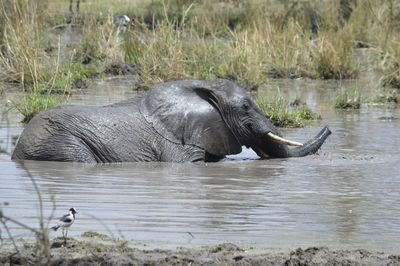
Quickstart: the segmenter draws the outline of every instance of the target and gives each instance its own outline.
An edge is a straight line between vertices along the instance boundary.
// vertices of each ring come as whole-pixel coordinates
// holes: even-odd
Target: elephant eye
[[[248,111],[250,109],[250,105],[247,101],[243,103],[242,108],[246,111]]]

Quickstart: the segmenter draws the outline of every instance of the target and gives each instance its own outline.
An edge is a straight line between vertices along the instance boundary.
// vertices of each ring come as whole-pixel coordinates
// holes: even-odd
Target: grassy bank
[[[367,48],[373,50],[376,56],[369,64],[368,69],[381,69],[384,74],[381,80],[382,86],[398,88],[400,84],[400,10],[400,3],[396,1],[345,0],[323,1],[259,1],[255,0],[239,1],[230,0],[222,1],[213,0],[199,1],[178,0],[164,1],[136,1],[120,0],[116,1],[92,0],[81,1],[80,12],[69,13],[69,1],[32,0],[26,1],[3,0],[0,5],[0,81],[18,83],[22,91],[45,97],[62,98],[62,103],[74,88],[77,81],[84,81],[104,73],[125,72],[112,70],[128,65],[139,75],[141,87],[148,88],[155,83],[179,79],[200,79],[227,78],[248,86],[252,86],[267,82],[269,78],[294,78],[333,79],[356,78],[362,69],[354,53],[355,49]],[[115,27],[113,16],[127,14],[132,19],[127,30]],[[74,43],[61,36],[71,31],[80,37]]]

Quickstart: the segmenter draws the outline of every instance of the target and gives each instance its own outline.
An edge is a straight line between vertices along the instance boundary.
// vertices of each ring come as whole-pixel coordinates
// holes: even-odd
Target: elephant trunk
[[[309,155],[316,153],[321,146],[327,138],[331,133],[330,129],[326,126],[317,134],[317,136],[305,143],[301,146],[294,148],[288,148],[288,157],[301,157]]]
[[[265,136],[261,142],[256,145],[253,149],[261,158],[276,158],[297,157],[301,157],[313,154],[317,152],[327,138],[331,133],[331,132],[326,125],[314,138],[304,144],[286,139],[270,132]],[[289,148],[289,146],[299,146],[294,148]]]

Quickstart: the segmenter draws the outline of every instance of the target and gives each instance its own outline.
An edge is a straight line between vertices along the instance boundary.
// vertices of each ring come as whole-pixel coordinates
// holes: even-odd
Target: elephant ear
[[[140,103],[140,110],[147,122],[150,123],[159,134],[171,142],[181,145],[192,145],[197,146],[203,149],[208,153],[220,157],[230,154],[236,154],[241,152],[241,145],[224,121],[216,105],[215,96],[216,91],[204,81],[177,81],[161,84],[156,86],[152,89],[143,97]]]

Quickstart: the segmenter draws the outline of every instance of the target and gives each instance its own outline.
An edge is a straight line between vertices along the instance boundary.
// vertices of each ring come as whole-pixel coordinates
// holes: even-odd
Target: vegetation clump
[[[394,38],[388,43],[386,53],[383,59],[382,63],[385,73],[381,81],[383,86],[398,89],[400,89],[400,38]]]
[[[359,90],[358,90],[354,88],[349,88],[351,89],[344,89],[339,92],[336,97],[335,104],[335,108],[340,109],[360,109],[361,105],[361,96]]]
[[[23,120],[20,122],[26,123],[30,121],[33,117],[41,111],[50,108],[57,106],[66,102],[67,98],[65,97],[61,97],[58,95],[54,95],[48,94],[44,95],[36,93],[32,93],[30,94],[26,94],[21,97],[17,100],[11,102],[11,106],[19,111],[23,116]]]
[[[90,238],[94,238],[103,240],[107,240],[109,241],[113,239],[109,236],[101,233],[99,233],[95,231],[87,231],[85,232],[81,235],[81,237]]]
[[[310,108],[305,105],[298,106],[294,106],[290,107],[288,102],[283,96],[279,95],[274,98],[270,100],[260,97],[256,99],[256,103],[265,116],[276,126],[281,127],[304,127],[308,123],[320,119],[320,117],[311,111]]]
[[[374,101],[375,103],[386,104],[399,104],[400,102],[400,93],[398,90],[394,89],[388,91],[387,90],[383,91],[380,93],[378,95],[375,99]]]

